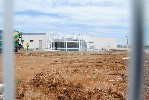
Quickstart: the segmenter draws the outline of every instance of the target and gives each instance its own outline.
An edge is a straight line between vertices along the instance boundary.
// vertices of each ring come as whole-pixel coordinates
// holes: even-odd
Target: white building
[[[86,41],[88,45],[87,46],[87,50],[90,51],[99,51],[104,50],[107,49],[105,50],[116,49],[117,47],[117,40],[115,38],[111,38],[97,37],[88,37],[86,38],[87,40]]]
[[[85,48],[87,48],[86,41],[82,39],[82,37],[75,35],[70,35],[66,34],[68,35],[64,34],[66,35],[62,34],[59,34],[47,33],[47,49],[49,50],[53,50],[68,51],[86,51]]]
[[[24,33],[22,34],[22,38],[23,42],[22,40],[23,44],[23,47],[27,48],[26,47],[26,43],[30,44],[29,45],[29,49],[42,49],[46,48],[46,33]]]
[[[56,33],[24,33],[23,36],[23,41],[24,39],[23,46],[26,47],[26,43],[29,43],[29,48],[34,49],[39,49],[52,50],[69,51],[100,51],[106,49],[106,50],[115,49],[117,48],[117,40],[114,38],[109,38],[97,37],[93,37],[85,35],[77,34],[72,35]]]

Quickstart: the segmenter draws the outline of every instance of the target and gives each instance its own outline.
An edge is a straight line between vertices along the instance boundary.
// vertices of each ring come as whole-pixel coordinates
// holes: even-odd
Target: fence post
[[[128,89],[128,100],[142,100],[143,98],[143,85],[144,81],[143,77],[144,73],[144,54],[143,50],[144,44],[144,38],[143,40],[144,34],[144,14],[143,10],[144,12],[143,5],[143,0],[132,0],[133,11],[132,14],[133,14],[132,21],[133,19],[132,25],[133,29],[132,33],[133,32],[132,36],[133,40],[132,52],[131,55],[132,55],[131,64],[129,67],[130,68],[129,73],[130,76],[128,77],[131,78],[127,80],[129,80]]]
[[[13,37],[12,32],[13,34],[13,5],[14,1],[12,0],[3,0],[4,2],[4,16],[3,16],[4,21],[3,25],[4,24],[3,40],[3,52],[2,50],[3,54],[3,73],[4,71],[3,81],[5,86],[4,89],[4,100],[14,100],[15,98],[14,93],[15,95],[14,84],[14,61],[13,63],[14,57],[14,52]]]

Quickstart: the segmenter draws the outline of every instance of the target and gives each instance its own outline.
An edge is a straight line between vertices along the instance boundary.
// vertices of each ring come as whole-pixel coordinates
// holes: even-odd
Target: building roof
[[[22,33],[22,35],[46,35],[46,33]]]

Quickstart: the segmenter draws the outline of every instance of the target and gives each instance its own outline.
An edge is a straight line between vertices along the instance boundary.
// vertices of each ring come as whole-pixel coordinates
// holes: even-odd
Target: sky
[[[14,16],[14,30],[17,30],[26,33],[36,33],[40,32],[44,33],[47,32],[51,32],[69,34],[82,34],[94,36],[105,37],[112,37],[117,38],[118,42],[117,44],[126,44],[126,36],[128,36],[130,40],[131,28],[131,4],[130,0],[15,0],[15,4],[14,9],[15,9]],[[2,12],[0,9],[0,27],[2,27]],[[149,28],[146,28],[147,31],[148,30]],[[1,2],[0,5],[2,4]],[[148,22],[147,23],[149,26]],[[149,40],[148,43],[149,45]]]

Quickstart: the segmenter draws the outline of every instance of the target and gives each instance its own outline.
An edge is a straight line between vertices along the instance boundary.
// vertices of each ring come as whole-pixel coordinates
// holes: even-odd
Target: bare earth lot
[[[126,85],[127,77],[127,66],[128,60],[121,59],[127,57],[127,55],[125,52],[121,52],[105,53],[104,54],[98,53],[87,53],[71,52],[65,53],[67,52],[49,52],[47,53],[19,53],[15,54],[15,58],[16,86],[16,96],[17,100],[126,100],[126,96],[127,83]],[[149,99],[147,95],[149,93],[148,90],[148,79],[146,79],[146,99]]]

